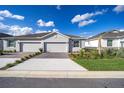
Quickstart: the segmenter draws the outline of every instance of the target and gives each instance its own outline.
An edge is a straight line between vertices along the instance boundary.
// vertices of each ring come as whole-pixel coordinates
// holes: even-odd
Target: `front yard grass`
[[[90,71],[124,71],[124,59],[123,58],[119,58],[107,59],[83,59],[79,58],[81,59],[74,59],[75,62],[84,67]]]

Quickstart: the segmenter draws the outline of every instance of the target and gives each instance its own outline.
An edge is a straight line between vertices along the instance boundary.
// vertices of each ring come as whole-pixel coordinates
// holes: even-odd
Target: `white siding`
[[[8,47],[7,44],[7,40],[3,40],[3,50],[16,50],[16,47]]]
[[[85,48],[85,40],[81,40],[81,48]]]
[[[3,43],[1,39],[0,41],[0,50],[4,49],[3,48]]]
[[[46,45],[44,50],[47,50],[47,52],[60,52],[58,51],[63,52],[61,51],[66,52],[68,52],[69,46],[69,38],[66,37],[60,34],[57,34],[53,35],[49,36],[51,37],[45,38],[46,39],[42,40],[43,44],[45,41]],[[51,42],[54,43],[58,43],[56,42],[61,43],[67,43],[65,44],[59,44],[61,45],[55,44],[48,44],[48,45],[46,44]],[[55,51],[55,49],[56,49],[56,50]]]
[[[118,39],[113,39],[112,42],[112,46],[113,48],[116,47],[114,48],[120,47],[120,40]],[[102,42],[102,47],[108,47],[107,44],[107,39],[106,39],[102,40],[101,44]]]
[[[57,35],[54,35],[45,39],[45,40],[42,41],[44,42],[69,42],[69,39],[66,37],[59,34],[55,34]]]
[[[85,47],[98,47],[98,40],[93,40],[89,41],[86,41],[85,43]],[[113,49],[115,46],[116,48],[121,46],[120,40],[121,41],[120,39],[113,39],[112,41],[112,45]],[[101,42],[101,46],[104,47],[108,47],[107,44],[107,39],[102,39]]]
[[[98,40],[93,40],[89,41],[86,41],[85,43],[85,47],[98,47]]]

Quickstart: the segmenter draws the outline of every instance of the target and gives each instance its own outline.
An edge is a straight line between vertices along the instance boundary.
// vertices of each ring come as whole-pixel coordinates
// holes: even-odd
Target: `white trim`
[[[59,32],[52,32],[48,34],[43,36],[42,38],[41,36],[41,39],[54,33],[60,34],[61,35],[67,38],[71,38],[70,37],[63,34]]]
[[[67,38],[71,38],[70,37],[63,34],[59,32],[55,32]]]

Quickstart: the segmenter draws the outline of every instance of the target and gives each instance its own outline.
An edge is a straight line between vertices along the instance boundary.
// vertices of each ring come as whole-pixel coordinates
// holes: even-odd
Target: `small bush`
[[[119,57],[124,58],[124,48],[122,48],[118,50],[116,56]]]
[[[83,56],[85,52],[84,48],[83,50],[82,48],[79,53],[80,57],[84,57]]]
[[[34,56],[30,54],[29,56],[30,58]]]
[[[104,58],[112,58],[116,56],[117,55],[117,51],[119,50],[115,49],[109,48],[111,49],[104,49],[102,52],[103,59]]]
[[[0,55],[3,55],[3,51],[1,49],[0,51]]]
[[[20,60],[16,60],[17,65],[18,64],[23,62]]]
[[[7,68],[15,66],[15,64],[14,63],[10,63],[6,65]]]
[[[25,56],[25,59],[29,59],[29,56]]]
[[[42,47],[41,49],[40,47],[39,50],[42,54],[43,50]]]
[[[16,50],[13,50],[13,52],[16,52]]]
[[[21,58],[21,61],[25,61],[27,59],[25,58]]]

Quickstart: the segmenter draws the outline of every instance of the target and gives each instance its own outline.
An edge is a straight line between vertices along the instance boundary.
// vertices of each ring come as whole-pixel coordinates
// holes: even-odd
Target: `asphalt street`
[[[122,79],[112,78],[93,78],[95,79],[91,78],[81,78],[83,79],[79,78],[24,78],[8,77],[0,77],[0,87],[3,88],[124,88],[124,79],[120,78]]]

